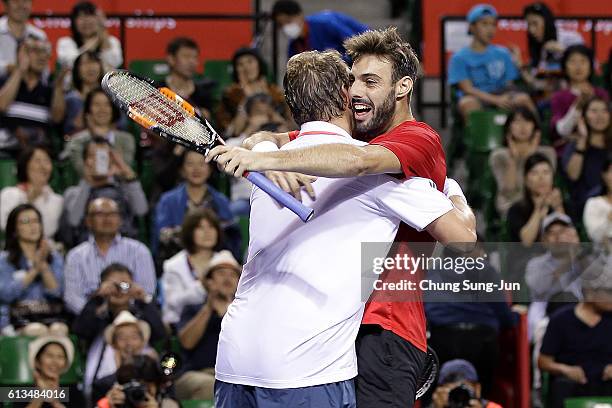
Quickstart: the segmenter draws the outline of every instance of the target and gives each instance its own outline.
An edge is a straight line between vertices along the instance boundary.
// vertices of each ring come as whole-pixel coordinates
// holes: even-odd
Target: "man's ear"
[[[401,99],[409,95],[413,88],[414,82],[410,77],[406,76],[396,82],[396,97],[397,99]]]
[[[348,89],[343,87],[342,90],[342,94],[344,98],[345,102],[345,109],[349,109],[351,105],[351,100]]]

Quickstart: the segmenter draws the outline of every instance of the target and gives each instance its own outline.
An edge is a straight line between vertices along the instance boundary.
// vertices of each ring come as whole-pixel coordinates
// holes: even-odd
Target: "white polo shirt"
[[[251,197],[250,238],[247,262],[244,266],[235,298],[223,320],[219,341],[215,371],[217,379],[225,382],[276,389],[305,387],[347,380],[357,376],[357,364],[354,344],[362,317],[364,303],[361,298],[361,242],[393,242],[401,220],[420,231],[434,220],[452,209],[451,201],[427,179],[415,178],[402,182],[385,174],[353,178],[320,178],[312,184],[317,198],[313,202],[303,193],[303,202],[315,209],[315,217],[305,224],[289,210],[280,208],[275,201],[259,189],[254,188]],[[301,137],[285,145],[282,149],[292,149],[328,143],[366,144],[351,138],[349,134],[337,126],[324,122],[308,122],[301,127]]]

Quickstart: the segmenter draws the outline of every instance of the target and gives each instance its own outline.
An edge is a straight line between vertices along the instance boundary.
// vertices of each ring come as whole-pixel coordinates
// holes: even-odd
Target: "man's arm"
[[[477,238],[476,229],[476,219],[474,214],[469,206],[461,188],[455,180],[447,178],[445,183],[444,192],[453,204],[453,209],[432,222],[426,227],[426,231],[437,241],[445,245],[453,243],[475,243]],[[463,248],[469,250],[472,248]]]
[[[296,172],[313,176],[333,178],[352,177],[374,174],[393,173],[401,173],[402,169],[400,161],[394,153],[384,147],[377,145],[358,146],[338,143],[339,144],[327,144],[305,148],[262,153],[254,152],[241,148],[225,146],[218,146],[211,150],[206,159],[208,163],[214,159],[225,172],[239,177],[246,171],[261,171],[270,170]]]

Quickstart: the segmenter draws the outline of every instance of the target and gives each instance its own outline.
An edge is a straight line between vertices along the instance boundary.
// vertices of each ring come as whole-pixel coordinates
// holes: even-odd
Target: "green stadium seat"
[[[214,408],[214,402],[209,400],[181,400],[180,403],[182,408]]]
[[[157,81],[163,80],[170,70],[168,65],[165,60],[132,60],[129,65],[129,70],[137,74],[148,78]]]
[[[238,224],[239,222],[239,227],[242,239],[241,252],[242,254],[246,254],[247,248],[248,250],[249,240],[249,217],[245,216],[240,216],[239,219]]]
[[[612,408],[612,397],[608,396],[609,397],[587,397],[575,398],[565,399],[564,404],[565,408]]]
[[[15,185],[17,182],[16,173],[17,175],[17,170],[16,161],[12,159],[0,159],[0,188],[2,188]]]
[[[207,60],[204,64],[204,75],[208,78],[215,80],[217,83],[214,94],[215,99],[219,100],[224,89],[233,82],[231,71],[232,67],[231,61],[225,60]]]
[[[484,111],[477,111],[471,112],[467,122],[465,143],[470,151],[479,152],[489,152],[495,148],[501,146],[503,142],[503,126],[508,115],[500,111],[492,110],[486,110]]]
[[[15,336],[13,337],[0,337],[0,385],[30,385],[34,383],[31,370],[28,363],[28,345],[33,339],[32,337],[22,336]],[[71,335],[70,337],[75,347],[75,354],[73,363],[69,370],[60,378],[61,385],[71,384],[75,384],[81,381],[84,371],[84,360],[76,345],[77,341],[76,336]]]

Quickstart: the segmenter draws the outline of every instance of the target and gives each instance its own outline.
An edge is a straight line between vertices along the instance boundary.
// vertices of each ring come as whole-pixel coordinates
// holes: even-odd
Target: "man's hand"
[[[587,379],[583,369],[579,366],[565,366],[562,372],[566,377],[580,384],[587,384]]]
[[[206,157],[206,162],[208,163],[214,160],[218,163],[218,167],[227,174],[237,177],[241,177],[245,171],[253,171],[266,170],[263,165],[264,154],[248,150],[240,147],[222,146],[217,146],[210,151]]]
[[[106,395],[110,403],[110,406],[114,408],[120,406],[124,404],[126,399],[125,394],[121,385],[115,383]]]
[[[292,195],[299,201],[301,201],[301,194],[302,188],[304,188],[312,200],[315,200],[315,195],[314,190],[311,184],[312,182],[316,181],[317,177],[305,175],[299,173],[272,171],[268,171],[264,173],[266,177],[283,190]]]
[[[99,289],[97,291],[97,295],[103,297],[103,298],[107,298],[115,294],[117,290],[116,285],[114,281],[107,280],[103,282],[100,285]]]
[[[142,287],[135,283],[131,283],[128,293],[131,298],[145,302],[147,298],[147,294],[145,290]]]

